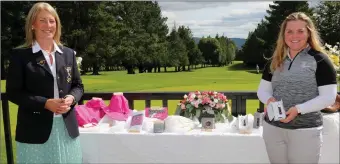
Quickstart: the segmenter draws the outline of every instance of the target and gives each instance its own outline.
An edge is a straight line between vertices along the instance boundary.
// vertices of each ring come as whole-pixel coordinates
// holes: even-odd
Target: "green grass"
[[[83,81],[85,88],[85,92],[125,92],[129,91],[133,92],[152,91],[184,91],[186,92],[198,90],[233,91],[256,91],[262,74],[256,74],[254,70],[247,69],[243,68],[241,63],[237,62],[232,65],[227,67],[212,67],[200,69],[196,69],[191,72],[147,73],[130,75],[126,74],[126,71],[104,72],[100,72],[101,75],[97,76],[87,75],[82,76]],[[15,153],[15,140],[14,142],[17,111],[17,107],[15,104],[9,103],[10,109],[10,115],[14,155]],[[3,121],[0,121],[1,135],[0,147],[1,149],[1,163],[6,163],[5,143],[3,127]],[[259,104],[258,100],[247,100],[247,113],[254,113]],[[169,109],[169,114],[173,114],[175,110],[178,101],[168,101]],[[140,110],[144,109],[144,101],[135,101],[135,109]],[[1,91],[5,93],[5,81],[1,80]],[[154,106],[161,105],[161,101],[152,101],[150,104]],[[170,68],[168,71],[174,70]],[[105,102],[108,106],[108,101]]]

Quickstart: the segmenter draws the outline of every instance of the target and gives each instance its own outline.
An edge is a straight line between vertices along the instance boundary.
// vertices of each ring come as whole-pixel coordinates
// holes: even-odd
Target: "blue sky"
[[[168,1],[160,1],[159,4],[162,10],[162,15],[168,17],[167,25],[171,31],[174,24],[177,26],[182,25],[188,26],[192,30],[193,36],[197,37],[208,36],[214,36],[218,33],[220,35],[224,35],[230,38],[247,38],[249,32],[254,30],[259,22],[267,15],[266,10],[270,9],[269,8],[269,4],[272,4],[272,1],[248,1],[234,2],[230,1],[224,2],[215,2],[209,1],[201,2],[203,1],[189,2],[190,1],[182,2],[178,1],[174,2]]]

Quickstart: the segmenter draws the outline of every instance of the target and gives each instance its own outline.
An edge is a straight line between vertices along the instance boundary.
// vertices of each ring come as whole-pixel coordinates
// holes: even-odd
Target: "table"
[[[335,113],[331,113],[331,114],[324,113],[323,116],[323,126],[324,124],[323,133],[323,144],[321,150],[321,154],[320,163],[328,164],[333,163],[340,163],[339,156],[340,153],[339,148],[340,144],[339,143],[339,116],[339,112]]]
[[[259,130],[253,134],[249,135],[226,133],[228,134],[221,134],[210,132],[199,133],[177,134],[164,133],[160,134],[136,134],[122,133],[118,134],[89,132],[82,132],[80,137],[82,146],[84,163],[269,163],[268,157],[265,148],[264,142],[262,138],[262,130]]]
[[[83,153],[84,163],[269,163],[267,154],[262,136],[262,126],[259,130],[255,130],[252,134],[246,135],[231,133],[222,133],[193,131],[185,134],[173,134],[169,133],[155,134],[139,134],[119,133],[81,132],[80,138]],[[339,163],[339,112],[332,114],[324,114],[323,145],[322,144],[320,163]]]

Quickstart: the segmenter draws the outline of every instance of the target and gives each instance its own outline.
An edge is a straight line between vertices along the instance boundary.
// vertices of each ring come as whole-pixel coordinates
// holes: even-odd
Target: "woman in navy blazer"
[[[6,83],[6,92],[10,101],[18,105],[18,111],[16,131],[17,155],[17,163],[82,163],[82,158],[80,144],[78,139],[79,133],[74,106],[82,97],[84,89],[76,63],[75,52],[71,49],[64,46],[60,43],[61,27],[60,21],[58,15],[52,6],[47,3],[36,3],[29,12],[26,21],[25,31],[26,33],[26,41],[24,45],[17,48],[12,51],[8,71],[8,77]]]

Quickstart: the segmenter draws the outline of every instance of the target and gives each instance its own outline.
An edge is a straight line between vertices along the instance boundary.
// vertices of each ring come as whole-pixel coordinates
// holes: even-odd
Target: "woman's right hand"
[[[272,97],[268,99],[266,105],[267,107],[269,103],[272,102],[276,102],[276,99],[273,97]],[[267,109],[265,106],[264,111],[266,114]]]
[[[54,113],[57,113],[57,111],[65,110],[69,108],[69,106],[65,104],[63,99],[48,99],[45,104],[45,108],[49,110]]]

